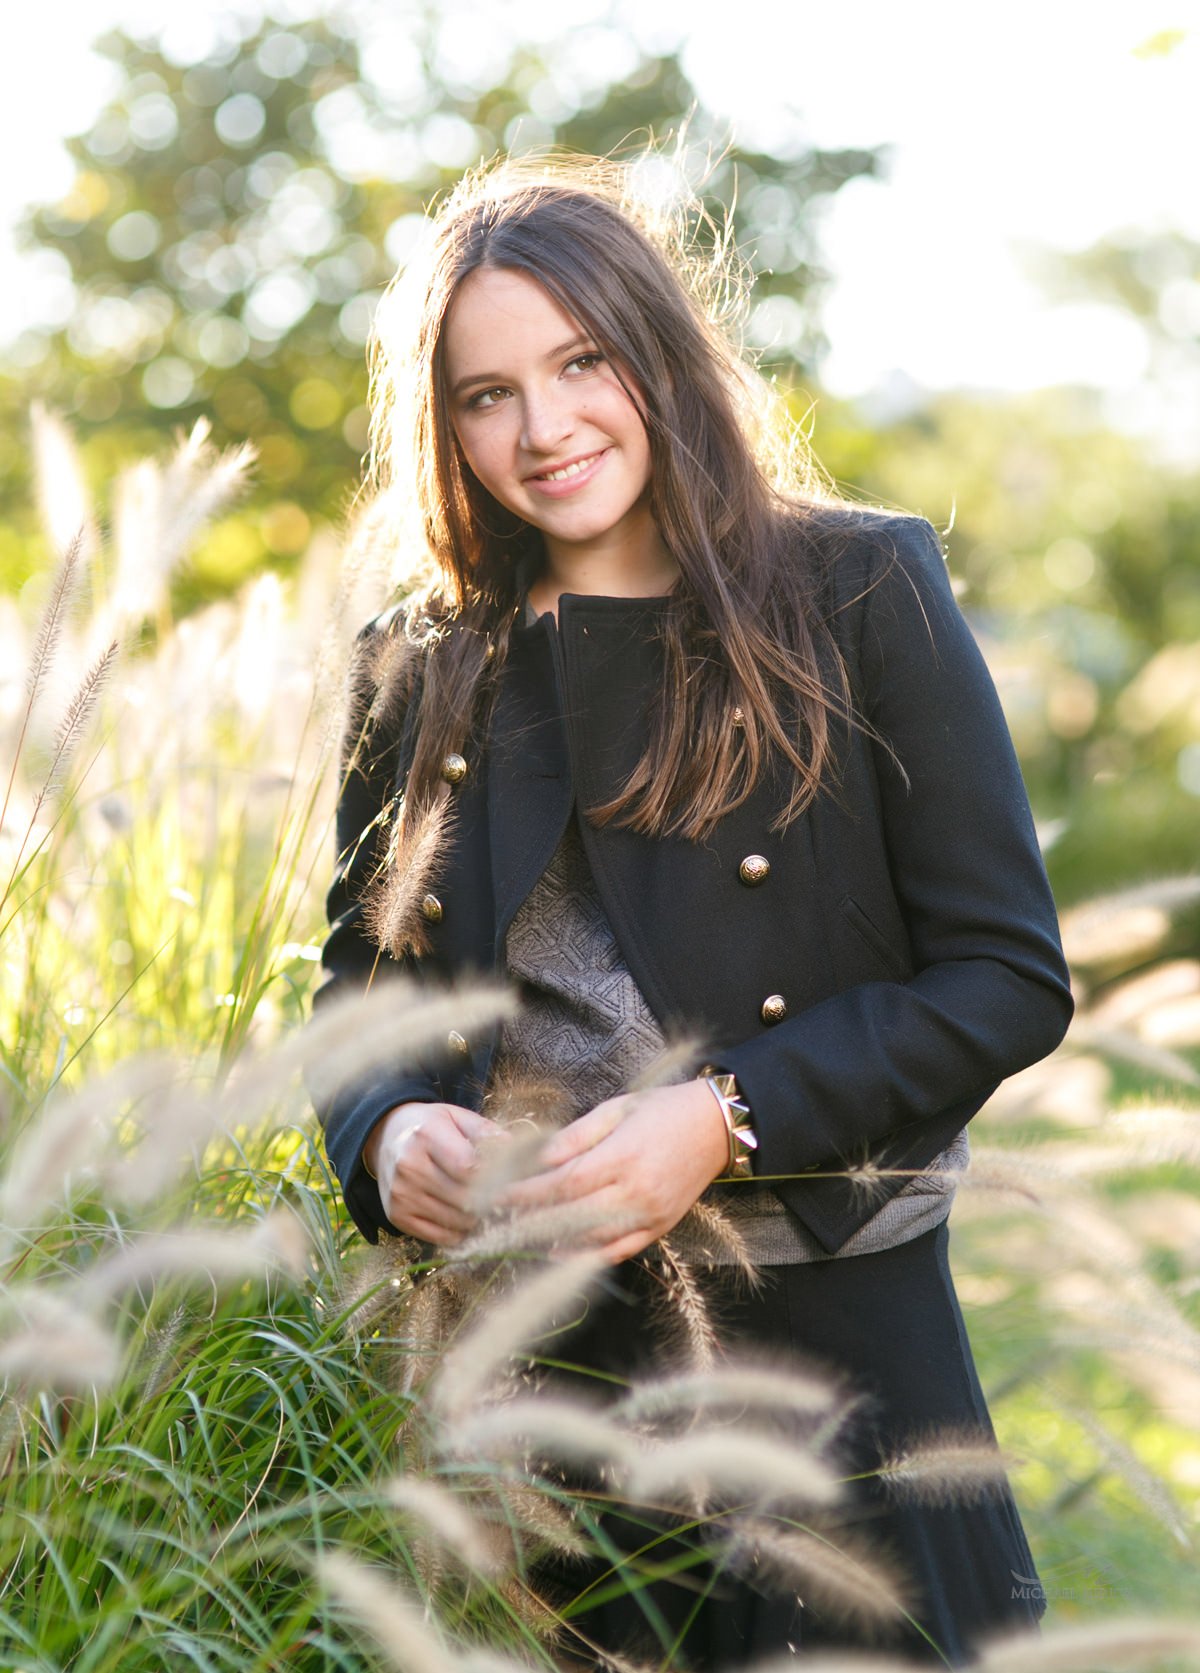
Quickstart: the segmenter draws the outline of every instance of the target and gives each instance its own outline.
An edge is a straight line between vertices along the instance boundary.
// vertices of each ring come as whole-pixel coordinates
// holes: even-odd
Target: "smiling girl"
[[[849,1468],[866,1473],[917,1436],[948,1428],[995,1440],[947,1264],[947,1215],[967,1151],[966,1124],[1002,1079],[1055,1048],[1072,1012],[1056,917],[1015,757],[992,682],[953,597],[939,542],[928,524],[806,493],[766,444],[764,388],[717,328],[679,246],[623,196],[616,171],[566,163],[501,166],[465,181],[437,214],[413,337],[398,343],[382,309],[374,388],[375,465],[383,486],[413,485],[433,579],[360,635],[356,719],[347,739],[322,1000],[387,972],[443,981],[481,970],[505,973],[524,1000],[516,1020],[356,1086],[319,1109],[348,1207],[368,1239],[387,1229],[450,1248],[476,1227],[470,1186],[482,1144],[504,1133],[484,1110],[498,1083],[519,1074],[556,1085],[570,1121],[545,1144],[535,1174],[508,1188],[504,1208],[560,1211],[559,1243],[601,1248],[612,1280],[571,1345],[571,1360],[621,1380],[653,1363],[648,1249],[667,1234],[715,1284],[734,1258],[714,1240],[686,1241],[693,1204],[719,1201],[762,1276],[758,1293],[722,1296],[726,1341],[802,1356],[835,1372],[858,1397],[844,1440]],[[1038,1618],[1035,1570],[1010,1491],[939,1508],[888,1503],[868,1478],[856,1485],[862,1523],[908,1567],[913,1608],[887,1642],[940,1665],[964,1665],[982,1634]],[[852,1627],[720,1575],[702,1596],[664,1579],[652,1589],[682,1666],[737,1666],[759,1654],[860,1641]],[[605,1603],[584,1618],[594,1653],[641,1654],[648,1611],[635,1596]],[[704,1041],[699,1075],[632,1095],[627,1086],[680,1033]],[[411,914],[381,930],[379,881],[407,874]],[[708,295],[728,277],[709,265]]]

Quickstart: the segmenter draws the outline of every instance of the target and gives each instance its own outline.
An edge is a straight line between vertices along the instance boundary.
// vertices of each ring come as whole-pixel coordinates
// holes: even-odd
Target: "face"
[[[451,417],[465,461],[483,486],[505,507],[543,532],[550,560],[569,561],[580,556],[610,555],[619,560],[661,564],[662,546],[649,509],[650,449],[642,418],[609,362],[583,327],[529,275],[509,269],[476,269],[461,283],[447,317],[444,348]]]

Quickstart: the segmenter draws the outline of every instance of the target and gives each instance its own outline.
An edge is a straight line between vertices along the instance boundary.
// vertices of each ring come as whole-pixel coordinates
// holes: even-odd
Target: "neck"
[[[576,552],[547,544],[544,567],[529,589],[529,600],[538,614],[550,611],[556,616],[558,600],[562,593],[634,598],[666,594],[678,579],[679,567],[665,547],[658,543],[653,551],[635,553],[625,550]]]

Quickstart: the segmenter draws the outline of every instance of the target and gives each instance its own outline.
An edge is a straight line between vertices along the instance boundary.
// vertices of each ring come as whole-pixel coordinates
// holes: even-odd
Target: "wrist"
[[[394,1106],[379,1117],[370,1131],[360,1153],[360,1160],[364,1170],[372,1180],[378,1182],[381,1149],[388,1133],[396,1124],[409,1125],[416,1111],[424,1111],[429,1106],[420,1102],[410,1102]]]
[[[713,1065],[706,1065],[698,1076],[713,1097],[722,1117],[727,1144],[724,1166],[716,1177],[720,1182],[753,1178],[753,1163],[759,1142],[749,1107],[733,1074],[720,1072]]]

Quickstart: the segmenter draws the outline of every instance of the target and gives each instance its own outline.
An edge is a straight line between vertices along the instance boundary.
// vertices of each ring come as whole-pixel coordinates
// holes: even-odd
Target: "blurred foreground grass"
[[[34,1669],[496,1667],[503,1655],[548,1665],[551,1617],[531,1563],[595,1546],[595,1504],[563,1487],[543,1450],[570,1457],[570,1418],[546,1408],[539,1451],[517,1433],[521,1387],[512,1370],[589,1274],[567,1272],[483,1345],[478,1304],[523,1294],[491,1261],[414,1290],[411,1249],[359,1245],[332,1189],[298,1076],[302,1056],[336,1058],[336,1026],[301,1037],[322,929],[344,664],[353,632],[387,594],[387,576],[368,539],[345,560],[321,546],[291,584],[264,576],[235,599],[173,622],[167,602],[171,564],[238,489],[246,455],[216,455],[198,430],[168,459],[137,466],[141,511],[102,544],[61,425],[42,413],[43,497],[79,504],[81,533],[48,588],[40,628],[10,608],[1,619],[4,813],[0,831],[2,1214],[0,1624],[3,1665]],[[1063,921],[1081,1006],[1056,1057],[1009,1081],[972,1127],[973,1157],[951,1221],[956,1273],[980,1370],[1050,1603],[1047,1627],[1111,1626],[1094,1657],[1048,1634],[1028,1667],[1104,1665],[1132,1616],[1121,1666],[1196,1665],[1200,1627],[1170,1641],[1145,1623],[1193,1607],[1200,1464],[1199,962],[1187,955],[1200,893],[1196,879],[1168,879],[1071,909]],[[630,1410],[588,1442],[634,1483],[658,1434]],[[510,1433],[469,1440],[464,1388],[485,1413],[509,1404]],[[395,1019],[380,1012],[354,1023],[354,1060],[395,1035]],[[407,1026],[414,1039],[446,1022],[414,1004]],[[696,1524],[721,1547],[725,1523],[714,1513]]]

